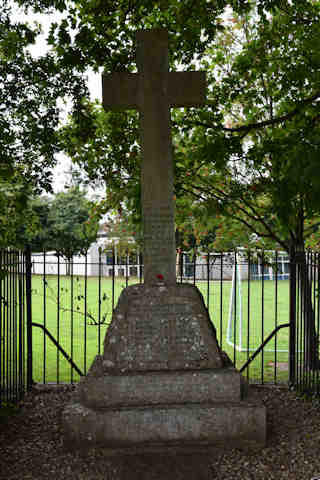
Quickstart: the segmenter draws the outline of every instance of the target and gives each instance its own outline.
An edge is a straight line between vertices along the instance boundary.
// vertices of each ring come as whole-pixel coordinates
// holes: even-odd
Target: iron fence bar
[[[18,333],[18,306],[17,302],[18,298],[17,283],[18,278],[17,271],[18,266],[17,261],[17,253],[15,250],[13,253],[13,260],[14,264],[13,269],[13,295],[14,299],[13,304],[13,311],[14,329],[13,327],[14,335],[13,341],[14,355],[14,375],[15,393],[15,397],[18,398],[18,365],[19,367],[18,358],[18,348],[19,344]]]
[[[11,356],[10,333],[10,318],[9,311],[10,311],[9,307],[10,303],[9,292],[9,277],[10,269],[9,258],[9,254],[6,250],[6,262],[8,273],[5,279],[5,296],[6,300],[5,307],[6,331],[6,349],[7,353],[6,357],[7,361],[6,367],[7,377],[7,399],[11,399],[11,372],[10,368]]]
[[[36,322],[32,322],[32,326],[38,327],[39,328],[43,330],[43,331],[54,344],[58,350],[65,358],[76,371],[80,376],[84,376],[84,374],[74,362],[71,356],[66,353],[66,352],[60,344],[54,337],[47,328],[43,327],[45,326]]]
[[[209,312],[210,306],[210,284],[209,280],[210,272],[210,255],[208,252],[206,257],[207,259],[207,308]]]
[[[84,314],[85,312],[84,319],[84,372],[87,373],[87,291],[88,287],[87,282],[87,254],[85,257],[85,272],[84,297],[84,303],[85,301],[84,310]]]
[[[31,390],[33,383],[33,354],[32,349],[33,345],[32,338],[32,294],[31,296],[32,288],[32,271],[31,254],[31,250],[29,246],[25,250],[26,268],[26,315],[27,337],[27,390]]]
[[[3,293],[3,279],[0,277],[0,403],[2,399],[2,392],[4,391],[5,379],[5,373],[4,375],[5,367],[5,327],[3,313],[4,298]],[[4,273],[3,266],[3,251],[0,251],[0,271]]]
[[[304,356],[306,355],[305,332],[303,321],[303,311],[304,307],[303,302],[303,295],[301,283],[301,271],[299,263],[298,265],[298,271],[299,305],[299,315],[300,333],[301,331],[300,338],[300,345],[301,343],[300,350],[300,372],[299,385],[300,389],[303,389],[304,381],[305,377],[304,370],[305,367],[304,362]]]
[[[19,344],[19,365],[18,369],[19,373],[19,399],[21,398],[24,392],[24,347],[23,349],[24,341],[24,334],[23,329],[24,321],[23,300],[24,302],[23,293],[24,286],[23,283],[23,279],[20,271],[19,280],[19,293],[18,300],[19,322],[19,336],[18,340]],[[20,263],[22,260],[20,257]]]
[[[310,280],[312,287],[312,297],[313,295],[312,303],[314,311],[314,321],[316,326],[316,297],[315,282],[314,257],[313,252],[309,251],[308,254],[310,262],[310,266],[308,269],[310,268]],[[310,380],[311,386],[310,384],[312,391],[315,384],[316,372],[316,369],[313,369],[311,373]]]
[[[306,331],[306,326],[308,330],[305,341],[305,351],[307,352],[306,357],[304,361],[304,389],[308,386],[309,380],[309,370],[308,366],[307,361],[310,357],[310,349],[309,334],[310,336],[309,330],[309,326],[306,325],[306,320],[308,321],[306,316],[307,306],[307,287],[305,279],[304,282],[302,291],[303,299],[303,316],[304,328]],[[301,280],[303,279],[302,274],[303,275],[308,278],[308,268],[306,265],[305,268],[301,267]],[[306,262],[308,262],[307,253],[306,255]]]
[[[10,286],[11,306],[10,311],[11,315],[12,335],[11,333],[12,357],[12,387],[13,397],[15,397],[17,392],[16,390],[17,380],[17,341],[16,343],[17,335],[17,331],[16,326],[17,328],[16,307],[16,302],[15,279],[16,279],[15,274],[15,252],[11,252],[11,265]]]
[[[15,327],[14,306],[15,302],[14,291],[14,261],[13,252],[9,252],[9,262],[10,267],[9,284],[9,308],[10,330],[10,338],[11,360],[10,364],[11,380],[11,398],[14,398],[15,392],[15,344],[14,340],[16,337]]]
[[[234,255],[234,263],[235,279],[233,289],[234,287],[234,322],[233,343],[233,362],[235,366],[236,364],[236,334],[238,325],[237,318],[237,284],[238,280],[237,263],[237,255],[235,250]]]
[[[287,328],[291,325],[288,323],[286,324],[282,324],[277,326],[269,335],[263,342],[259,347],[249,358],[245,363],[239,370],[241,374],[250,364],[256,357],[264,348],[278,331],[283,328]]]
[[[125,264],[125,282],[127,288],[128,286],[128,277],[129,273],[128,254],[128,249],[126,249]]]
[[[317,333],[318,349],[319,349],[319,308],[318,302],[319,292],[318,288],[319,286],[317,274],[318,267],[317,262],[318,253],[314,252],[312,256],[313,256],[313,269],[314,267],[313,277],[314,285],[313,283],[314,293],[314,302],[315,328]],[[318,368],[314,370],[314,378],[313,391],[315,388],[318,392],[319,385],[318,387],[319,375],[319,368]]]
[[[312,290],[313,286],[312,279],[312,267],[310,264],[310,251],[307,251],[307,259],[306,272],[306,276],[310,283],[310,294],[311,298],[310,299],[312,305]],[[311,385],[313,373],[313,369],[308,368],[307,371],[307,389],[309,390]],[[305,299],[306,303],[306,309],[308,308],[307,301],[307,296],[308,292],[306,286],[306,295]],[[314,354],[313,350],[313,346],[312,349],[312,355]]]
[[[46,302],[47,294],[47,289],[46,268],[46,251],[44,251],[43,254],[43,259],[44,263],[43,268],[43,323],[46,328],[47,312],[47,300]],[[44,334],[43,341],[43,352],[44,358],[43,379],[44,384],[46,381],[46,359],[47,355],[46,354],[47,350],[46,337]]]
[[[70,317],[71,328],[70,335],[70,344],[71,358],[73,358],[74,350],[73,346],[74,344],[74,291],[74,268],[73,257],[72,260],[71,266],[70,291],[70,296],[71,294],[70,303],[71,308]],[[70,378],[72,384],[73,382],[73,369],[71,366],[70,371]]]
[[[264,292],[265,294],[264,285],[265,265],[265,260],[264,251],[262,251],[261,258],[262,275],[261,290],[261,339],[263,343],[264,335]],[[261,354],[261,383],[263,386],[264,382],[264,367],[263,369],[264,363],[264,349],[262,349]]]
[[[276,251],[275,254],[275,324],[274,322],[275,328],[278,326],[278,266],[279,268],[278,260],[279,262],[278,255],[278,251]],[[275,336],[275,341],[274,346],[275,344],[274,351],[274,382],[276,385],[277,381],[277,333]]]
[[[139,250],[139,283],[142,283],[142,267],[143,269],[142,264],[142,254]]]
[[[223,312],[223,255],[221,251],[220,254],[220,344],[222,347],[222,330],[223,324],[222,326]]]
[[[9,350],[8,346],[9,338],[8,310],[8,252],[4,251],[4,263],[7,273],[3,280],[3,332],[4,330],[3,339],[3,360],[4,382],[5,400],[8,401],[10,397],[9,398],[9,393],[8,384],[10,383],[9,370]]]
[[[11,398],[11,350],[10,333],[11,329],[10,320],[10,307],[9,309],[10,301],[9,275],[9,273],[5,279],[5,297],[7,300],[5,305],[6,317],[6,323],[7,327],[6,331],[7,359],[7,363],[6,367],[7,375],[7,385],[8,399]],[[6,255],[6,264],[10,274],[10,264],[9,253],[7,250]]]
[[[16,250],[14,253],[14,284],[14,328],[15,336],[14,347],[15,355],[14,353],[15,359],[15,395],[18,399],[19,391],[19,375],[18,371],[19,363],[19,357],[18,359],[19,353],[18,351],[19,347],[19,313],[18,308],[19,310],[18,299],[19,299],[18,294],[18,253]]]
[[[101,352],[101,286],[102,266],[102,262],[101,249],[99,246],[99,256],[98,277],[98,352],[99,356]]]
[[[247,290],[247,363],[249,359],[250,345],[250,315],[251,287],[251,253],[249,250],[248,255],[248,269]],[[247,374],[247,381],[249,381],[250,370],[249,369],[249,365],[248,363]]]
[[[319,269],[320,265],[319,258],[319,252],[315,253],[314,263],[315,269],[315,286],[316,296],[315,300],[314,307],[316,311],[316,329],[319,340],[319,325],[320,319],[319,315],[320,299],[319,295],[320,291],[319,289],[320,287],[320,274]],[[318,396],[319,393],[319,388],[320,390],[319,381],[319,367],[316,371],[316,377],[314,386],[316,387],[316,392]]]
[[[9,272],[9,275],[6,276],[6,293],[7,303],[6,307],[7,325],[7,349],[8,353],[7,358],[8,385],[9,398],[13,397],[12,396],[12,361],[11,334],[10,336],[12,326],[11,323],[11,311],[10,307],[11,303],[10,277],[11,273],[10,257],[10,253],[7,251],[7,264]]]
[[[317,327],[318,337],[319,339],[320,319],[320,258],[319,251],[316,255],[316,259],[315,264],[316,268],[317,280],[317,308]],[[319,383],[320,371],[318,368],[317,370],[317,377],[316,382],[317,390],[317,394],[319,394],[320,387]]]
[[[60,341],[60,256],[58,253],[58,260],[57,269],[58,273],[57,284],[57,338],[58,344]],[[56,364],[57,370],[57,382],[59,385],[60,377],[60,363],[59,350],[57,350]]]
[[[114,310],[115,296],[115,250],[113,246],[112,251],[112,314]]]
[[[304,347],[304,343],[301,312],[302,308],[301,306],[300,279],[300,274],[297,262],[295,264],[296,277],[295,280],[296,298],[294,299],[296,311],[295,317],[296,325],[296,335],[294,338],[294,342],[295,348],[294,353],[298,358],[296,364],[296,381],[298,384],[298,389],[300,389],[303,375],[303,363]],[[298,343],[298,345],[295,344]],[[298,348],[298,350],[295,349]]]
[[[26,270],[26,261],[25,252],[22,252],[23,262],[22,266],[23,284],[23,291],[22,289],[23,301],[22,305],[23,313],[23,364],[24,366],[23,371],[23,375],[24,391],[25,391],[27,383],[27,367],[26,363],[27,357],[26,333],[26,290],[25,286]]]
[[[14,270],[13,257],[12,252],[9,252],[9,262],[10,274],[8,277],[8,282],[9,292],[8,290],[9,300],[8,309],[10,329],[9,339],[10,349],[10,373],[11,377],[10,390],[11,398],[15,397],[14,396],[15,390],[15,355],[14,340],[15,336],[14,319],[14,303],[14,294],[13,290],[14,286],[13,279],[14,281]]]

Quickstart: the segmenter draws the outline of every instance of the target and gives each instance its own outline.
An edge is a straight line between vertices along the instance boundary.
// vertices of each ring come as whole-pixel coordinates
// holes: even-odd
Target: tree
[[[0,248],[5,248],[9,246],[13,246],[17,244],[17,232],[19,229],[21,224],[30,225],[32,224],[32,217],[26,213],[25,206],[29,198],[30,190],[13,176],[10,181],[0,177]]]
[[[292,186],[288,187],[287,176],[292,172],[295,179],[303,171],[314,183],[318,148],[317,133],[318,66],[319,55],[315,46],[319,37],[319,2],[300,0],[292,2],[207,2],[203,0],[190,8],[188,2],[173,1],[162,3],[143,1],[136,6],[124,0],[116,3],[80,2],[67,4],[56,0],[21,0],[19,4],[39,10],[55,8],[66,13],[62,21],[52,25],[48,41],[50,45],[55,45],[55,66],[68,73],[82,72],[89,64],[96,70],[102,66],[107,71],[135,68],[134,33],[137,28],[167,27],[170,32],[170,61],[173,68],[179,62],[192,69],[198,61],[209,70],[209,104],[207,108],[176,112],[174,116],[177,138],[188,145],[188,157],[179,162],[177,151],[177,188],[187,173],[196,183],[207,176],[201,165],[212,167],[211,171],[219,171],[224,175],[237,175],[238,185],[248,187],[254,171],[264,170],[252,188],[266,187],[265,178],[269,175],[276,180],[271,187],[273,197],[285,204],[284,215],[280,223],[287,225],[286,195],[292,194]],[[120,114],[106,114],[97,107],[83,102],[72,117],[73,125],[66,133],[71,145],[68,149],[76,161],[86,166],[92,177],[110,181],[111,187],[121,192],[116,197],[117,203],[129,185],[128,200],[137,196],[139,148],[137,144],[138,135],[137,116],[131,112]],[[308,168],[292,159],[308,149]],[[266,155],[272,156],[273,167],[268,169]],[[246,171],[233,168],[240,163],[246,163]],[[221,16],[228,5],[227,18]],[[307,182],[297,187],[306,190]],[[280,170],[287,163],[285,172]],[[296,138],[302,139],[297,146]],[[308,202],[314,204],[315,197]],[[100,134],[96,141],[95,132]],[[230,159],[236,159],[231,166]]]
[[[99,226],[98,221],[90,219],[94,204],[87,199],[84,193],[78,187],[74,187],[65,192],[58,193],[52,200],[48,217],[52,238],[52,242],[55,247],[56,252],[64,257],[70,262],[74,255],[85,254],[92,243],[96,240]]]
[[[23,247],[28,244],[33,252],[47,250],[54,250],[57,254],[62,256],[70,263],[73,256],[77,255],[86,254],[91,244],[96,240],[99,227],[99,218],[94,214],[95,207],[95,203],[86,198],[86,193],[76,186],[65,192],[61,192],[52,197],[38,197],[31,200],[29,208],[31,211],[30,215],[33,219],[32,228],[27,228],[23,226],[18,233],[19,246]]]
[[[307,241],[318,230],[320,205],[319,146],[320,53],[317,47],[320,40],[320,2],[297,0],[290,2],[253,2],[245,8],[229,10],[226,18],[216,16],[214,35],[207,33],[207,23],[201,16],[200,7],[197,13],[201,19],[205,41],[202,52],[182,34],[183,54],[177,49],[179,25],[170,31],[170,37],[174,50],[171,57],[171,66],[178,58],[192,67],[192,54],[198,54],[198,61],[208,72],[209,99],[206,108],[173,112],[175,141],[176,197],[185,199],[191,210],[208,211],[207,216],[228,217],[237,220],[243,228],[254,233],[251,239],[264,245],[273,245],[287,251],[293,258],[298,253],[304,252]],[[106,203],[124,201],[133,208],[138,207],[137,169],[139,153],[136,116],[130,112],[120,114],[102,113],[97,106],[85,105],[86,115],[92,118],[91,126],[105,132],[98,143],[85,139],[83,149],[75,126],[80,124],[75,120],[68,133],[74,139],[68,149],[72,156],[87,166],[93,176],[100,173],[93,160],[96,145],[99,159],[104,152],[110,152],[103,175],[113,186]],[[142,23],[149,26],[165,24],[160,12],[157,21],[154,9],[134,11],[129,7],[123,12],[124,21],[118,16],[119,26],[125,21],[123,49],[117,45],[117,39],[105,65],[108,71],[113,67],[117,69],[125,49],[129,52],[122,66],[130,70],[133,62],[132,19],[138,15]],[[301,266],[302,289],[306,292],[305,313],[310,356],[307,361],[311,367],[318,363],[318,347],[306,263]],[[164,8],[170,21],[170,15],[180,2],[169,2]],[[93,17],[89,6],[86,10],[85,21]],[[102,27],[102,17],[91,32]],[[235,2],[229,2],[235,8]]]
[[[97,71],[101,66],[105,71],[134,70],[134,31],[139,28],[166,27],[170,33],[170,68],[183,64],[190,70],[199,64],[209,71],[208,92],[208,105],[201,109],[178,110],[172,115],[177,148],[175,152],[177,198],[183,196],[190,199],[189,205],[200,205],[213,215],[222,215],[237,219],[245,227],[256,233],[256,238],[274,242],[292,254],[304,251],[307,239],[316,230],[320,206],[318,165],[319,147],[319,71],[320,55],[317,47],[320,38],[319,3],[311,0],[232,2],[185,1],[152,2],[143,0],[137,4],[122,0],[118,2],[89,2],[81,0],[69,8],[66,19],[52,27],[49,40],[55,46],[61,64],[71,62],[81,72],[88,63]],[[121,201],[139,212],[138,160],[139,156],[137,118],[131,111],[120,114],[103,114],[97,106],[82,102],[67,132],[72,141],[67,150],[81,165],[86,165],[90,175],[108,182],[111,191],[106,202],[108,208]],[[311,303],[306,301],[306,324],[312,353],[307,362],[312,365],[317,347]],[[40,9],[52,6],[67,9],[66,5],[59,0],[30,0],[20,2]],[[306,270],[303,265],[302,281],[306,292],[310,292]],[[95,133],[103,128],[103,123],[107,126],[104,137],[96,143]],[[78,30],[72,37],[72,30]]]
[[[76,102],[87,92],[80,77],[70,64],[63,67],[58,62],[56,53],[52,49],[42,56],[34,57],[28,49],[36,42],[41,31],[38,25],[32,26],[26,22],[17,20],[14,16],[14,12],[17,6],[13,1],[1,0],[0,17],[0,83],[1,87],[0,108],[0,150],[1,154],[0,165],[20,171],[21,175],[25,178],[25,182],[33,186],[37,192],[44,190],[50,190],[52,177],[52,168],[56,162],[55,155],[59,149],[59,140],[58,129],[60,122],[61,108],[58,102],[65,101],[68,97]]]
[[[29,198],[24,208],[24,214],[32,220],[28,222],[21,222],[16,229],[16,241],[15,245],[21,249],[25,249],[28,245],[32,252],[40,252],[44,251],[55,250],[55,246],[52,233],[52,223],[49,219],[52,201],[51,197],[42,195],[43,196],[38,196]]]
[[[17,4],[8,0],[0,0],[0,7],[0,191],[0,225],[1,245],[6,246],[16,244],[15,234],[18,223],[26,218],[26,207],[27,199],[44,191],[52,191],[52,172],[56,162],[56,153],[61,149],[58,131],[61,118],[61,103],[70,97],[76,103],[86,92],[81,76],[73,69],[72,64],[62,66],[58,64],[57,54],[52,50],[39,57],[32,56],[29,49],[36,41],[41,33],[39,26],[33,26],[22,20],[18,20],[14,14],[17,10]]]

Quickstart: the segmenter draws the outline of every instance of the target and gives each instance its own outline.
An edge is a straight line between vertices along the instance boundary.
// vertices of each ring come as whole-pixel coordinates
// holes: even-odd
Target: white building
[[[53,252],[32,254],[32,273],[42,275],[65,275],[71,272],[75,275],[128,277],[132,276],[141,278],[143,274],[142,256],[133,249],[128,253],[124,252],[120,247],[120,238],[109,238],[105,233],[100,233],[96,242],[92,244],[86,256],[75,256],[70,265],[64,257],[59,257]],[[275,269],[273,253],[268,255],[269,263],[262,265],[261,259],[251,260],[249,264],[246,255],[240,251],[236,254],[232,252],[228,253],[212,253],[208,254],[198,253],[195,260],[193,254],[183,253],[182,260],[177,260],[177,279],[185,281],[195,278],[199,280],[231,280],[235,274],[243,280],[248,279],[248,273],[250,270],[250,280],[260,279],[273,280],[277,272],[279,279],[287,279],[289,275],[289,260],[287,254],[282,252],[277,254],[277,267]],[[134,245],[134,240],[129,239],[128,243]]]

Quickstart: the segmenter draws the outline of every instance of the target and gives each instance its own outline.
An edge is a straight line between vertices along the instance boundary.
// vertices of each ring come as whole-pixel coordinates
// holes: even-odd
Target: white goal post
[[[289,267],[288,259],[285,254],[281,252],[277,257],[277,272],[271,265],[262,269],[259,263],[246,264],[244,254],[240,251],[235,253],[232,271],[232,277],[229,301],[228,317],[226,335],[226,341],[229,346],[240,352],[255,351],[259,346],[263,340],[260,335],[260,321],[257,316],[251,317],[252,321],[250,325],[250,344],[247,338],[248,332],[247,305],[248,299],[246,298],[247,292],[248,273],[250,279],[255,285],[259,282],[281,280],[288,280],[289,276],[288,266]],[[275,348],[273,342],[264,349],[265,352],[274,352]],[[287,353],[289,349],[277,348],[277,352]],[[265,332],[266,336],[271,333],[273,326],[270,331]]]

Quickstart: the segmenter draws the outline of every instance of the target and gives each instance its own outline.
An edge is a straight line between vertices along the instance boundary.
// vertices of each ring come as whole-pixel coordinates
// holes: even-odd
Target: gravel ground
[[[268,413],[268,445],[262,450],[248,454],[236,449],[208,454],[190,454],[173,456],[165,455],[147,455],[106,457],[99,451],[89,453],[85,456],[80,456],[78,452],[70,453],[64,450],[59,420],[61,411],[70,398],[75,387],[65,386],[60,388],[42,391],[34,390],[26,396],[19,412],[0,422],[0,479],[15,480],[20,479],[46,480],[72,480],[200,480],[204,479],[233,480],[259,479],[320,480],[320,405],[319,400],[305,401],[294,392],[278,387],[251,387],[255,396],[265,403]]]

